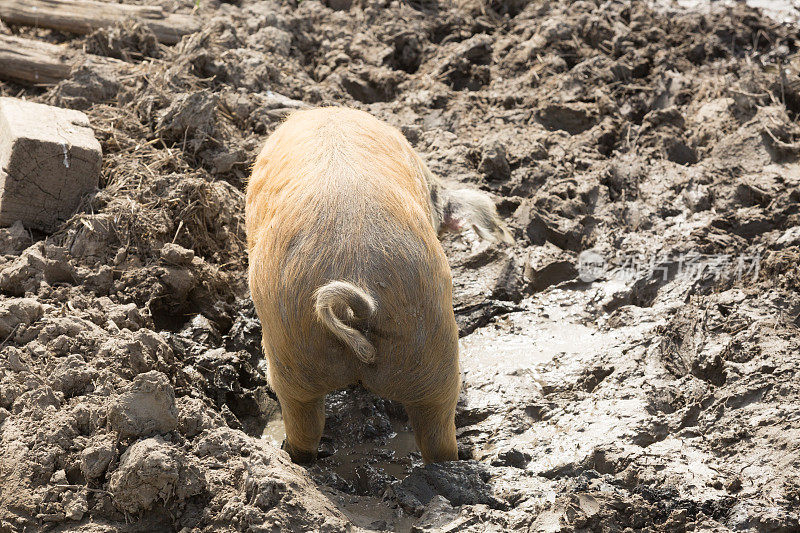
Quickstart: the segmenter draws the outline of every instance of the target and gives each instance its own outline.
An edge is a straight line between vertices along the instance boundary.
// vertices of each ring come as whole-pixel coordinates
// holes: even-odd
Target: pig
[[[482,238],[511,243],[511,236],[487,194],[467,189],[449,190],[428,169],[399,130],[362,111],[340,107],[325,107],[294,112],[271,134],[257,158],[247,187],[245,212],[251,295],[262,326],[268,380],[280,403],[286,431],[283,447],[295,463],[314,461],[324,425],[324,400],[326,393],[358,383],[375,394],[403,403],[425,463],[456,460],[455,409],[461,383],[458,356],[458,332],[452,305],[452,280],[448,262],[438,236],[472,227]]]

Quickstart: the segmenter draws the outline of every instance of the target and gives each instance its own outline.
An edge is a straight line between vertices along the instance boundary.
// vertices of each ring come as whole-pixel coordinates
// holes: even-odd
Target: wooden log
[[[63,46],[27,39],[12,36],[0,35],[0,78],[35,85],[52,85],[63,79],[70,77],[72,69],[80,64],[91,63],[101,65],[111,64],[125,66],[124,62],[115,59],[81,53]]]
[[[54,230],[74,213],[84,195],[97,188],[100,173],[102,156],[100,144],[95,137],[87,116],[82,112],[12,98],[0,97],[0,159],[3,163],[0,173],[0,225],[7,226],[20,219],[26,226],[49,232]]]
[[[40,85],[51,85],[69,76],[75,59],[72,51],[61,46],[10,36],[0,35],[0,77],[29,84]]]
[[[150,6],[130,5],[89,0],[1,0],[0,5],[0,18],[6,23],[49,28],[70,33],[85,34],[100,28],[111,26],[130,18],[147,26],[155,35],[159,42],[166,44],[175,44],[185,35],[193,33],[200,29],[200,21],[191,15],[165,13],[160,6]]]

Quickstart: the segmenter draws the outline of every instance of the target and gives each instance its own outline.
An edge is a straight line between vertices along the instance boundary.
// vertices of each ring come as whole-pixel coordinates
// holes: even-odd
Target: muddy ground
[[[163,0],[164,7],[204,18],[204,29],[173,47],[160,46],[146,29],[133,23],[78,38],[49,30],[0,26],[0,30],[120,59],[119,66],[82,68],[54,88],[32,88],[1,82],[0,93],[85,110],[105,152],[101,188],[53,235],[38,234],[18,225],[0,230],[0,531],[332,531],[347,530],[454,531],[800,531],[800,160],[798,31],[739,4],[704,6],[698,10],[618,1],[464,0],[459,2],[362,0],[251,1]],[[330,395],[320,461],[307,469],[293,465],[275,445],[282,439],[279,409],[260,369],[259,327],[246,289],[242,184],[260,145],[290,109],[332,102],[362,108],[399,127],[438,175],[491,192],[517,238],[514,246],[488,246],[469,234],[443,242],[453,269],[464,383],[456,420],[461,461],[423,467],[401,407],[354,388]]]

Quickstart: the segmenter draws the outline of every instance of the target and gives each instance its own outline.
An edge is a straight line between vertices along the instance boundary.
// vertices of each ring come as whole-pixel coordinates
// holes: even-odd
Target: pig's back
[[[320,218],[339,225],[344,220],[347,226],[357,230],[369,223],[376,224],[390,214],[395,223],[404,223],[417,229],[422,220],[431,220],[428,185],[422,176],[423,164],[400,132],[364,112],[342,108],[321,108],[295,113],[271,135],[257,159],[247,191],[247,215],[249,246],[257,228],[281,218],[292,217],[298,225],[312,226],[311,218]]]
[[[411,331],[425,344],[419,327],[447,322],[445,334],[452,335],[452,306],[450,270],[431,222],[430,194],[421,162],[400,132],[359,111],[340,109],[323,109],[295,113],[268,141],[257,160],[247,194],[247,229],[251,260],[251,286],[256,297],[272,302],[274,326],[286,336],[274,342],[298,343],[297,332],[321,327],[313,315],[313,292],[328,281],[345,279],[373,293],[379,305],[374,328],[384,343],[399,342]],[[309,344],[318,336],[307,335]]]

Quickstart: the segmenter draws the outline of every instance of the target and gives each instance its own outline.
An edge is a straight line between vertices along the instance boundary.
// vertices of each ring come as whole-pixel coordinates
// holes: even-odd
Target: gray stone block
[[[83,196],[97,189],[101,164],[101,148],[90,127],[88,118],[83,112],[3,97],[0,101],[0,226],[8,226],[20,219],[26,227],[52,232],[75,212]]]

